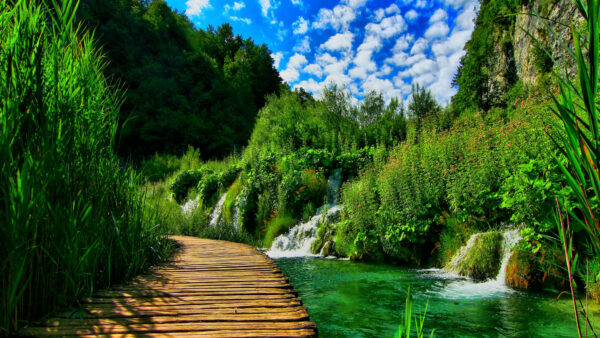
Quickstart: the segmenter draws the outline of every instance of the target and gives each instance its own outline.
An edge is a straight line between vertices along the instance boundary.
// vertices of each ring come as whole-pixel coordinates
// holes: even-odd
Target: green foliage
[[[344,186],[342,202],[346,207],[344,215],[347,222],[336,234],[347,243],[355,240],[353,256],[367,258],[381,255],[404,262],[414,264],[422,263],[431,256],[432,251],[439,250],[438,260],[446,261],[470,233],[496,227],[503,222],[509,221],[512,214],[526,211],[525,203],[507,203],[501,208],[503,201],[508,200],[516,201],[520,190],[524,195],[528,188],[520,178],[519,165],[539,157],[549,163],[552,147],[545,135],[548,123],[543,113],[516,113],[505,122],[496,115],[505,113],[493,111],[484,117],[480,115],[459,119],[449,131],[439,132],[427,129],[422,131],[419,143],[405,142],[388,153],[384,162],[376,162],[373,169],[365,170],[357,180]],[[552,196],[542,194],[537,201],[543,206],[552,202]],[[462,233],[456,236],[451,228],[454,224]],[[549,230],[540,228],[539,234]],[[540,141],[532,144],[532,138]],[[449,241],[448,236],[458,239]]]
[[[184,202],[187,197],[188,193],[191,188],[196,187],[203,177],[211,174],[211,172],[207,170],[189,170],[181,173],[176,176],[170,187],[174,195],[174,199],[179,203]]]
[[[15,329],[60,307],[71,306],[97,289],[106,287],[134,276],[169,254],[170,244],[157,224],[152,210],[144,210],[144,196],[136,187],[141,181],[131,171],[122,169],[113,153],[118,125],[119,106],[123,96],[103,76],[103,59],[91,36],[76,26],[71,17],[78,3],[70,1],[59,2],[61,11],[47,9],[36,1],[0,1],[0,159],[0,281],[0,334],[11,336]]]
[[[424,325],[428,307],[428,303],[425,307],[424,311],[420,315],[415,314],[413,319],[413,298],[410,292],[410,286],[407,291],[407,295],[405,307],[404,312],[404,321],[399,327],[398,331],[395,333],[394,338],[409,338],[412,332],[411,328],[412,326],[412,321],[414,320],[416,335],[419,338],[423,338],[425,333],[424,332]],[[434,337],[435,328],[434,330],[433,328],[429,336]]]
[[[105,70],[105,75],[121,79],[128,90],[119,118],[124,127],[120,134],[119,154],[134,159],[142,159],[157,152],[181,155],[190,144],[201,150],[204,158],[222,157],[239,150],[248,142],[258,110],[265,105],[265,95],[278,92],[281,81],[267,47],[235,34],[228,23],[216,28],[209,26],[206,30],[196,29],[184,13],[171,10],[166,1],[114,0],[83,0],[76,16],[87,26],[94,31],[111,62]]]
[[[266,226],[266,230],[263,241],[263,247],[269,248],[276,237],[284,233],[288,232],[289,229],[297,223],[296,218],[295,218],[288,214],[277,214],[274,218],[269,221]]]

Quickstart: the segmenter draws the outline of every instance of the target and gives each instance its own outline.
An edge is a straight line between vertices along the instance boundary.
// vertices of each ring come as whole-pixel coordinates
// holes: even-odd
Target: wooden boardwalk
[[[140,276],[130,283],[107,290],[96,292],[93,297],[83,301],[82,309],[74,314],[66,313],[43,323],[36,327],[29,327],[20,332],[25,335],[38,336],[102,335],[111,336],[198,336],[221,337],[313,337],[317,335],[316,325],[309,321],[309,316],[287,278],[283,276],[275,262],[251,246],[235,243],[187,237],[172,237],[183,245],[170,263],[156,268],[146,275]]]

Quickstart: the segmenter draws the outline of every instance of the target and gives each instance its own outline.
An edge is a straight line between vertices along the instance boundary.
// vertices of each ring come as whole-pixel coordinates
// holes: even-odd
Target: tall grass
[[[118,123],[117,116],[122,96],[102,75],[103,58],[93,41],[93,35],[83,31],[73,24],[77,1],[65,0],[50,9],[34,0],[0,1],[0,334],[9,335],[21,326],[62,306],[72,305],[82,296],[134,275],[166,254],[168,247],[166,240],[143,211],[143,197],[136,188],[138,180],[131,172],[122,170],[113,152]]]
[[[574,194],[575,198],[572,205],[557,199],[559,214],[558,228],[565,254],[570,280],[572,298],[579,337],[582,335],[578,309],[573,287],[574,283],[572,275],[577,261],[577,255],[574,256],[572,247],[573,233],[583,230],[597,257],[600,253],[600,224],[598,218],[600,214],[600,116],[597,96],[599,73],[600,4],[598,0],[574,0],[578,10],[585,21],[587,30],[581,34],[572,22],[571,28],[574,50],[566,49],[575,59],[577,66],[577,77],[575,81],[568,76],[557,76],[560,87],[560,95],[554,98],[554,112],[561,119],[564,135],[556,140],[563,156],[567,161],[565,166],[559,159],[557,162]],[[566,211],[564,219],[560,209]]]

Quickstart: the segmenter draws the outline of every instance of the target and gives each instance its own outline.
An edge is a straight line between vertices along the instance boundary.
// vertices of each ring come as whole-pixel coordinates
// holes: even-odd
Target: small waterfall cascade
[[[481,235],[478,233],[473,235],[472,235],[464,246],[460,248],[459,252],[455,254],[451,260],[444,268],[446,270],[452,272],[457,272],[460,264],[466,257],[469,252],[476,242],[477,238]]]
[[[512,249],[521,239],[519,230],[509,230],[502,233],[502,255],[500,263],[500,270],[497,276],[484,282],[475,282],[469,279],[460,279],[448,285],[443,291],[443,296],[450,299],[473,298],[484,298],[499,293],[509,293],[514,291],[505,284],[506,269],[511,256]],[[477,237],[481,234],[476,234],[471,237],[467,243],[453,258],[451,262],[445,267],[443,275],[453,279],[457,278],[456,273],[458,265],[462,259],[466,257],[469,251],[473,246]]]
[[[507,266],[511,256],[512,250],[517,243],[522,239],[519,230],[510,230],[503,233],[503,248],[501,264],[500,270],[494,282],[505,285],[506,271]]]
[[[316,238],[317,234],[317,230],[319,223],[323,217],[331,217],[342,210],[342,206],[335,206],[327,210],[326,214],[318,214],[314,216],[307,222],[298,224],[291,229],[287,234],[283,234],[275,238],[271,247],[267,254],[270,258],[295,257],[305,257],[318,256],[311,253],[311,244]]]
[[[498,275],[492,280],[487,282],[493,282],[499,285],[505,285],[506,270],[511,254],[513,248],[521,239],[519,230],[509,230],[502,233],[502,254],[500,264],[500,269]],[[459,251],[446,266],[444,270],[456,273],[461,262],[465,259],[481,234],[478,233],[471,236],[466,245],[462,247]]]
[[[308,222],[298,224],[291,229],[287,234],[283,234],[277,237],[273,242],[271,247],[266,254],[272,258],[291,257],[302,257],[319,256],[311,253],[311,245],[317,236],[317,230],[319,223],[322,219],[326,220],[338,214],[344,207],[337,205],[339,192],[342,181],[342,169],[337,169],[329,176],[327,184],[327,204],[317,210],[316,215],[311,218]],[[325,213],[323,209],[328,209]]]
[[[226,193],[223,193],[219,200],[217,204],[214,208],[210,216],[210,220],[209,225],[213,227],[216,227],[221,217],[223,206],[225,202],[226,197]]]
[[[337,205],[339,192],[342,182],[342,170],[343,169],[339,168],[334,170],[330,177],[328,178],[327,187],[327,202],[330,207]]]
[[[240,211],[239,204],[240,203],[239,199],[240,197],[238,196],[235,201],[234,204],[234,208],[232,216],[232,222],[234,227],[238,230],[240,230],[240,219],[239,215]]]
[[[185,215],[189,215],[190,214],[197,209],[198,206],[199,196],[195,196],[197,197],[194,199],[190,199],[185,203],[182,205],[181,206],[182,213]]]

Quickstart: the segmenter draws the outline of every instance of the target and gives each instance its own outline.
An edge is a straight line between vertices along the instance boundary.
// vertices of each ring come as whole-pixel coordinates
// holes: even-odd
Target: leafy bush
[[[191,170],[185,171],[177,175],[171,184],[170,188],[174,195],[175,200],[179,203],[184,202],[187,197],[189,190],[197,186],[204,176],[210,175],[212,171],[204,170]]]
[[[266,230],[263,241],[263,247],[269,248],[272,244],[273,240],[278,236],[284,233],[288,232],[289,229],[297,223],[295,218],[288,214],[276,214],[274,218],[269,221],[266,226]]]

